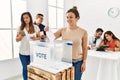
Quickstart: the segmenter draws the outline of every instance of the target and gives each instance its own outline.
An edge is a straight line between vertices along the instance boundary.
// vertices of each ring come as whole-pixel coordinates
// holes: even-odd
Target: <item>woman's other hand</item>
[[[86,67],[86,62],[83,62],[81,66],[81,72],[83,73],[85,71]]]
[[[31,37],[30,38],[30,39],[35,40],[37,39],[35,38],[37,37],[33,36]]]

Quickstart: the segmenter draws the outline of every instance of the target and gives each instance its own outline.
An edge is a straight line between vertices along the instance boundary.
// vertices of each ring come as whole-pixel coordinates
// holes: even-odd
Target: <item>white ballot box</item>
[[[37,42],[33,41],[35,42],[32,41],[30,42],[31,62],[29,66],[28,67],[28,76],[30,79],[30,74],[31,76],[33,72],[31,73],[30,69],[31,70],[36,71],[36,69],[38,70],[39,68],[39,73],[41,73],[41,72],[44,73],[44,72],[47,73],[47,71],[49,75],[53,76],[52,74],[54,74],[54,78],[56,75],[58,75],[62,78],[63,76],[61,73],[64,72],[64,74],[67,73],[65,72],[69,72],[69,73],[72,77],[72,79],[68,74],[64,75],[65,77],[66,79],[63,80],[66,80],[67,78],[67,76],[69,77],[69,80],[75,80],[73,79],[74,77],[73,78],[74,74],[74,70],[72,66],[72,42],[68,41],[61,41],[57,40],[52,43],[46,42],[35,41]],[[53,79],[53,78],[51,79],[49,78],[45,79],[46,80],[50,80],[48,79],[53,80],[61,80],[61,79],[57,79],[57,77],[55,78]],[[41,74],[38,76],[38,73],[36,76],[42,78],[45,78],[45,74],[43,77]],[[35,74],[33,74],[34,75],[37,73],[35,72]],[[41,79],[39,80],[45,80]],[[41,75],[42,77],[40,77]],[[38,78],[36,79],[38,80]],[[47,78],[47,75],[46,76]]]

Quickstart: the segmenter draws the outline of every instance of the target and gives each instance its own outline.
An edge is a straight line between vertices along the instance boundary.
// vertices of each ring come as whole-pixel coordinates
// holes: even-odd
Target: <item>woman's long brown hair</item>
[[[105,36],[105,34],[112,35],[112,39],[118,40],[119,42],[119,39],[110,31],[106,31],[104,34],[104,40],[103,38],[104,44],[107,44],[107,40],[108,41]]]
[[[24,12],[23,14],[22,12],[21,19],[21,23],[20,30],[23,30],[25,28],[26,24],[23,18],[24,15],[28,15],[30,18],[29,29],[28,33],[34,33],[35,31],[33,23],[32,17],[30,13],[31,12]]]

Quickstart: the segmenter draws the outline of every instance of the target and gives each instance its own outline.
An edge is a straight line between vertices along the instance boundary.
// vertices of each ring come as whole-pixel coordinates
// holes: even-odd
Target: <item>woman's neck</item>
[[[114,40],[115,39],[110,39],[112,40],[108,41],[112,43]]]
[[[28,33],[29,29],[29,25],[28,23],[25,27]]]
[[[72,25],[74,26],[69,26],[70,29],[77,29],[79,27],[76,25]]]

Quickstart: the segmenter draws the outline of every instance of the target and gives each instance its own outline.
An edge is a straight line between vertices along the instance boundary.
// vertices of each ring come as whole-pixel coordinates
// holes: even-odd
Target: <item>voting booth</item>
[[[29,66],[28,64],[28,79],[30,80],[34,80],[32,79],[37,80],[74,80],[74,67],[72,65],[72,42],[68,41],[57,40],[51,43],[49,42],[31,41],[30,42],[30,46],[31,62]]]

